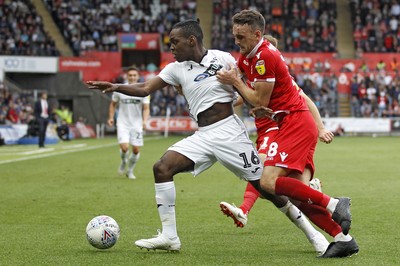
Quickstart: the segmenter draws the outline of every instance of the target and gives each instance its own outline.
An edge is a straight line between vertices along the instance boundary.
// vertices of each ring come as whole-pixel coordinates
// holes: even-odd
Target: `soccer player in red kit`
[[[233,204],[225,202],[220,202],[221,211],[226,215],[234,220],[234,224],[238,227],[243,227],[247,224],[248,214],[259,197],[262,197],[258,190],[249,183],[247,184],[244,194],[243,201],[239,207],[237,207]],[[268,149],[270,141],[275,137],[279,129],[275,121],[267,118],[255,118],[257,134],[256,145],[260,159],[264,162]],[[327,144],[332,143],[334,136],[333,132],[326,129],[323,123],[320,115],[318,109],[311,99],[298,88],[301,96],[303,96],[306,100],[307,105],[313,117],[318,129],[319,140]],[[320,179],[313,177],[310,171],[306,173],[303,172],[304,181],[310,180],[309,186],[320,191],[321,191]],[[262,37],[276,47],[278,47],[278,40],[269,34]],[[238,100],[234,103],[236,107],[244,103],[243,98],[238,96]],[[325,251],[324,249],[322,253],[318,252],[321,256]],[[338,232],[332,232],[334,236]],[[331,231],[325,229],[325,231]],[[312,243],[313,239],[310,240]]]
[[[265,24],[265,20],[259,12],[252,10],[243,10],[233,16],[233,32],[235,43],[239,46],[241,55],[236,63],[248,82],[244,83],[234,66],[229,70],[220,70],[217,75],[220,82],[233,85],[247,102],[254,107],[253,112],[257,117],[269,117],[277,122],[279,129],[278,133],[270,138],[261,179],[261,188],[268,193],[287,196],[294,200],[299,201],[303,208],[302,211],[318,226],[323,229],[333,225],[325,224],[333,219],[334,223],[340,226],[341,231],[334,236],[334,240],[321,257],[325,258],[350,256],[358,252],[359,248],[355,240],[348,234],[351,223],[350,198],[334,198],[313,189],[307,185],[309,180],[305,180],[303,173],[308,172],[312,175],[314,171],[313,157],[318,137],[318,131],[312,116],[303,97],[299,93],[298,87],[290,75],[283,57],[277,48],[263,39]],[[303,209],[312,209],[307,214]],[[325,219],[320,219],[321,214]]]

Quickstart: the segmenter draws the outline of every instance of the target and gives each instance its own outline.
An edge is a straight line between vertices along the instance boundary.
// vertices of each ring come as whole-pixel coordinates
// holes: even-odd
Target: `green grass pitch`
[[[141,250],[133,245],[136,239],[152,237],[161,226],[155,204],[152,166],[170,145],[182,138],[181,136],[162,138],[148,136],[145,141],[135,173],[138,180],[130,180],[117,174],[119,154],[116,138],[107,138],[99,140],[77,140],[51,145],[45,150],[40,150],[35,146],[0,146],[0,265],[400,265],[400,231],[398,227],[400,223],[400,139],[396,137],[358,137],[336,138],[330,146],[319,142],[315,156],[316,176],[322,180],[324,193],[334,196],[350,196],[352,200],[353,225],[350,233],[359,241],[360,253],[352,258],[323,260],[316,258],[312,247],[303,235],[285,216],[264,200],[258,200],[249,216],[248,226],[241,229],[235,227],[232,220],[222,215],[219,209],[219,201],[233,202],[239,205],[246,185],[218,163],[195,179],[189,174],[180,174],[175,177],[177,197],[176,207],[178,231],[183,246],[179,253]],[[108,250],[97,250],[88,244],[85,234],[86,225],[95,215],[108,214],[119,223],[121,230],[120,239],[114,247]]]

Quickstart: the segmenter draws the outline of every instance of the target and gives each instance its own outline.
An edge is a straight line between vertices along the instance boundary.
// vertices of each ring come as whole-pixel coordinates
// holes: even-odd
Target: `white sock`
[[[308,240],[312,239],[318,232],[311,224],[301,211],[294,205],[289,201],[288,201],[286,205],[283,207],[278,209],[282,212],[299,228],[301,229],[306,236]]]
[[[136,163],[140,157],[140,152],[136,154],[134,154],[133,151],[129,157],[128,164],[128,172],[133,172],[134,168],[136,164]]]
[[[329,202],[326,208],[331,214],[333,213],[339,201],[340,200],[331,197]]]
[[[120,148],[120,156],[122,161],[125,162],[127,161],[127,159],[129,151],[128,151],[124,153]]]
[[[338,234],[334,237],[334,241],[336,242],[340,241],[345,242],[347,242],[353,239],[352,238],[348,233],[348,235],[344,235],[342,232]]]
[[[156,197],[156,201],[159,214],[162,225],[162,234],[169,238],[173,238],[177,237],[176,221],[175,210],[175,203],[176,195],[175,186],[173,181],[169,182],[155,184]]]

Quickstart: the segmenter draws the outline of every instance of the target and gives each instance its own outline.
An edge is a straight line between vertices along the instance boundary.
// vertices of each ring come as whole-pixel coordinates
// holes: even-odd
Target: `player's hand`
[[[89,89],[95,89],[100,90],[104,93],[108,92],[112,92],[118,89],[118,86],[119,85],[108,82],[102,81],[87,81],[86,84]]]
[[[112,118],[108,119],[107,123],[109,126],[113,126],[114,124],[114,120],[115,119]]]
[[[250,110],[250,115],[255,118],[264,118],[266,117],[273,120],[273,118],[274,112],[270,109],[266,107],[262,106],[257,106],[259,107],[255,107]]]
[[[232,85],[236,82],[239,77],[239,74],[237,69],[236,66],[231,64],[230,67],[230,69],[226,70],[227,69],[222,69],[218,71],[216,77],[218,81],[224,84]]]
[[[333,140],[334,136],[333,132],[330,131],[324,128],[322,129],[320,129],[318,135],[319,133],[319,137],[320,141],[321,141],[327,144],[331,143]]]

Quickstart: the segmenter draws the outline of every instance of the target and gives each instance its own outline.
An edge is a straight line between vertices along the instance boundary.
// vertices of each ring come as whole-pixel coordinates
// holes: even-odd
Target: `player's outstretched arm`
[[[109,82],[101,81],[88,81],[87,80],[86,85],[89,89],[97,90],[101,90],[103,93],[107,92],[111,92],[116,91],[117,87],[118,89],[118,84],[114,84]]]
[[[161,89],[168,85],[167,83],[163,81],[160,77],[157,76],[143,83],[127,84],[118,84],[102,81],[86,81],[86,85],[89,89],[100,90],[104,93],[116,91],[127,95],[140,97],[144,97],[149,95],[153,92]]]

